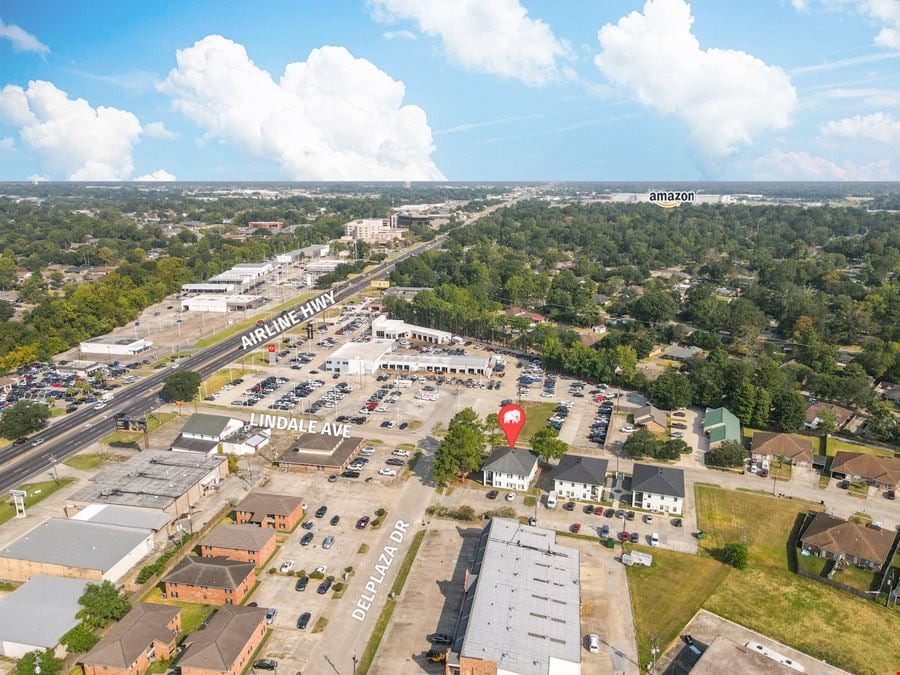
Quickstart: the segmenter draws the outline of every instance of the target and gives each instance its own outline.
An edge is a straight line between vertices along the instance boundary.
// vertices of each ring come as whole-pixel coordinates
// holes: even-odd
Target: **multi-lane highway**
[[[71,414],[37,434],[45,439],[44,443],[36,447],[28,445],[18,447],[8,446],[0,451],[0,492],[16,487],[35,474],[50,470],[54,464],[95,442],[113,430],[113,418],[118,412],[130,416],[139,416],[147,413],[161,405],[157,395],[165,379],[175,371],[165,368],[118,392],[116,398],[102,411],[87,408]],[[241,356],[242,335],[238,334],[200,351],[180,362],[179,369],[197,371],[204,379]],[[413,247],[393,260],[380,264],[368,272],[335,287],[335,302],[343,300],[359,292],[373,280],[386,276],[397,263],[440,245],[447,235],[443,235],[431,241]]]

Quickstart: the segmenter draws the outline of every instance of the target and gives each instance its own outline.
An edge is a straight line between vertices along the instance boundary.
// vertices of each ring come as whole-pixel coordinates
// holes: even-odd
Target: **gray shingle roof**
[[[0,550],[0,557],[59,565],[69,567],[96,570],[105,573],[153,534],[150,530],[101,524],[84,521],[61,518],[51,518],[31,530]]]
[[[234,525],[222,524],[213,529],[201,543],[201,546],[207,546],[250,551],[259,551],[271,540],[275,538],[275,530],[268,528],[261,528],[254,525]]]
[[[0,654],[3,642],[10,642],[44,648],[55,646],[62,635],[78,623],[75,615],[81,608],[78,601],[89,581],[38,574],[0,601]]]
[[[219,436],[231,420],[226,416],[199,413],[195,413],[186,422],[181,431],[182,434],[192,434],[206,436]]]
[[[609,461],[601,458],[566,454],[562,457],[558,465],[551,474],[551,479],[580,483],[599,485],[604,485]]]
[[[190,634],[186,640],[188,646],[178,663],[182,668],[187,667],[213,671],[227,671],[231,669],[242,650],[255,632],[265,620],[266,609],[257,607],[233,606],[226,605],[219,608],[208,622],[207,627]]]
[[[669,496],[685,497],[684,475],[682,470],[670,467],[637,463],[633,465],[632,478],[632,492],[645,492]]]
[[[523,448],[500,447],[495,449],[482,468],[483,471],[488,471],[525,476],[529,476],[537,461],[537,457],[528,450]]]
[[[140,602],[125,617],[111,628],[95,646],[81,659],[81,663],[105,666],[111,666],[126,669],[155,641],[170,643],[176,635],[166,627],[182,610],[177,606]]]
[[[277,516],[289,516],[296,508],[302,504],[302,499],[288,495],[280,495],[268,493],[252,492],[234,507],[236,512],[248,512],[252,514],[262,514],[258,517],[252,517],[250,522],[259,522],[269,514]]]
[[[187,556],[162,580],[164,582],[231,590],[238,588],[243,582],[255,569],[255,565],[220,557],[203,558]]]

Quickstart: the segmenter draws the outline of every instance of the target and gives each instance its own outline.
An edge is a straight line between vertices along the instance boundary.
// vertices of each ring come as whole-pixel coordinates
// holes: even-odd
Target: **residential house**
[[[497,447],[482,468],[484,485],[503,489],[524,490],[528,489],[535,476],[538,464],[537,457],[525,448]]]
[[[668,428],[668,415],[666,411],[657,408],[651,405],[647,405],[635,410],[633,415],[634,419],[634,424],[645,428],[655,434],[665,433]]]
[[[824,410],[830,410],[834,413],[837,420],[837,424],[836,429],[842,429],[854,414],[852,410],[834,404],[822,402],[817,402],[807,407],[805,417],[805,426],[809,429],[817,429],[820,421],[819,415]]]
[[[895,531],[861,525],[818,512],[813,518],[800,538],[802,549],[810,554],[844,563],[849,563],[878,572],[885,563],[893,545]]]
[[[841,480],[861,481],[883,490],[895,490],[900,488],[900,458],[894,457],[883,457],[860,452],[837,451],[832,461],[831,470],[832,477]]]
[[[214,454],[218,451],[219,445],[223,440],[232,436],[239,432],[245,425],[245,421],[226,416],[198,413],[194,413],[186,422],[179,435],[172,444],[171,450],[185,452],[198,452],[206,454]]]
[[[280,530],[292,531],[300,521],[304,513],[301,499],[293,496],[254,492],[245,497],[234,509],[235,523],[240,524],[251,524],[259,527]]]
[[[275,531],[270,528],[263,528],[248,524],[242,525],[234,525],[220,524],[208,534],[200,544],[200,555],[207,558],[218,557],[224,557],[229,559],[252,563],[259,569],[274,552],[276,547]]]
[[[143,675],[154,661],[166,661],[174,655],[176,639],[181,630],[181,608],[177,606],[140,602],[120,621],[114,625],[80,661],[85,675]]]
[[[879,388],[880,393],[885,399],[894,403],[900,402],[900,385],[888,382],[884,382]]]
[[[554,484],[554,491],[558,496],[581,500],[598,502],[602,500],[608,464],[608,460],[595,457],[565,454],[551,474]]]
[[[667,359],[682,362],[686,361],[701,353],[702,351],[699,347],[693,346],[682,347],[684,346],[673,345],[664,351],[663,357]]]
[[[708,437],[709,449],[714,449],[729,441],[742,443],[740,422],[736,416],[724,407],[714,409],[707,408],[703,420],[703,430]]]
[[[180,668],[181,675],[237,675],[247,669],[252,656],[266,635],[266,609],[257,607],[233,606],[223,606],[208,621],[206,627],[190,634],[185,640],[186,648],[177,664]]]
[[[632,481],[633,505],[642,509],[679,515],[683,513],[685,494],[684,475],[683,470],[665,466],[635,463],[632,472]]]
[[[226,605],[239,604],[256,583],[255,564],[220,557],[210,558],[187,556],[162,580],[163,590],[165,597],[187,602],[197,602],[205,604]]]
[[[813,443],[811,438],[804,438],[785,433],[780,433],[757,431],[752,436],[751,457],[760,461],[765,460],[771,462],[775,461],[782,456],[787,463],[802,467],[808,467],[812,465],[813,459]]]

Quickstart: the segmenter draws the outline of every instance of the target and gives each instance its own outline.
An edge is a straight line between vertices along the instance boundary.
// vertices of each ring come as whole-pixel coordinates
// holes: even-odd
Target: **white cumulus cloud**
[[[859,141],[869,141],[900,146],[900,119],[882,112],[865,115],[857,115],[839,120],[826,122],[821,129],[822,133],[826,135]]]
[[[0,39],[5,39],[9,41],[15,51],[24,51],[35,52],[43,55],[49,53],[50,49],[36,37],[15,24],[7,24],[0,20]]]
[[[139,176],[134,179],[135,181],[152,182],[167,182],[176,181],[176,176],[167,171],[162,169],[160,169],[149,174]]]
[[[143,134],[148,137],[163,140],[174,140],[180,138],[179,134],[173,132],[167,128],[163,122],[151,122],[143,126]]]
[[[557,38],[547,23],[529,17],[527,9],[517,0],[368,0],[374,19],[385,23],[411,19],[425,35],[439,38],[449,59],[465,69],[517,79],[530,86],[542,85],[559,78],[562,70],[558,62],[573,58],[572,49],[566,42]]]
[[[407,30],[398,30],[396,31],[386,31],[382,33],[383,37],[388,40],[401,39],[413,40],[417,40],[417,35],[411,31]]]
[[[797,93],[784,71],[742,51],[723,49],[702,49],[697,38],[691,31],[693,20],[690,5],[682,0],[647,0],[641,12],[631,12],[616,23],[603,26],[598,35],[602,50],[595,58],[595,64],[611,83],[641,103],[662,113],[679,116],[687,126],[690,140],[704,161],[713,164],[745,145],[750,145],[758,134],[787,127],[797,103]]]
[[[312,50],[307,60],[288,64],[278,82],[252,62],[243,46],[218,35],[211,35],[176,53],[177,65],[157,88],[171,97],[176,108],[204,129],[206,138],[219,138],[259,156],[278,162],[289,176],[297,180],[441,180],[443,176],[430,158],[433,148],[431,131],[424,111],[415,105],[402,105],[406,87],[365,59],[355,57],[343,47],[325,46]]]
[[[35,151],[50,174],[61,174],[71,180],[124,180],[131,174],[133,167],[132,151],[140,136],[141,126],[136,116],[129,111],[103,106],[93,107],[84,99],[70,99],[67,94],[48,81],[30,81],[26,89],[16,85],[8,85],[0,89],[0,119],[19,127],[21,140],[25,146]]]
[[[847,160],[840,163],[801,151],[784,151],[776,149],[763,156],[749,162],[749,168],[752,178],[758,180],[814,180],[860,181],[897,180],[889,160],[881,160],[867,164],[860,164]]]

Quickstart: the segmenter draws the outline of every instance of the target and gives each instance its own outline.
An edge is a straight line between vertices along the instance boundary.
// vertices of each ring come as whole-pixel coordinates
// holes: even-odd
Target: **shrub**
[[[324,578],[324,574],[320,572],[316,571],[314,571],[308,576],[312,579],[316,579],[318,580]]]
[[[722,550],[721,556],[723,562],[738,569],[742,569],[746,568],[748,561],[748,550],[745,544],[738,542],[732,542],[726,544]]]
[[[339,592],[343,590],[345,586],[343,582],[339,582],[334,584],[333,589],[334,592]]]
[[[66,646],[71,653],[86,652],[93,648],[100,639],[83,621],[75,626],[62,636],[60,642]]]
[[[190,540],[190,535],[184,535],[181,539],[176,541],[173,548],[163,553],[155,562],[145,566],[140,570],[137,576],[137,583],[142,584],[161,572],[165,565],[186,542]]]
[[[386,513],[386,510],[383,508],[379,508],[375,511],[375,515],[379,517],[383,517]]]
[[[307,573],[305,569],[302,569],[297,572],[297,576],[301,577],[303,576],[307,576]]]
[[[372,528],[376,528],[380,527],[382,523],[382,519],[380,518],[376,518],[376,519],[372,521],[371,526]]]
[[[354,570],[355,569],[351,566],[349,566],[344,568],[344,572],[348,574],[352,574]]]
[[[274,575],[276,572],[277,571],[275,567],[270,567],[267,572],[271,575]]]

